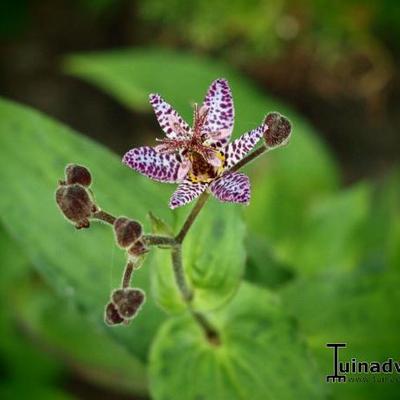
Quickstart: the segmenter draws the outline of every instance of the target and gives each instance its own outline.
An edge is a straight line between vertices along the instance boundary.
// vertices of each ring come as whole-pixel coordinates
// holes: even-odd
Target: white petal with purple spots
[[[150,101],[155,113],[160,126],[166,134],[168,138],[173,139],[178,139],[188,137],[190,129],[189,126],[172,106],[166,102],[164,100],[160,95],[156,94],[151,94],[149,97]]]
[[[178,188],[171,197],[169,205],[172,210],[176,208],[184,205],[190,202],[199,196],[206,189],[207,185],[206,183],[195,183],[188,181],[183,181],[178,187]]]
[[[218,79],[213,81],[209,88],[204,100],[203,106],[208,107],[208,115],[204,126],[205,130],[215,133],[224,130],[224,141],[228,141],[233,129],[234,121],[234,109],[232,95],[228,82],[224,79]]]
[[[160,182],[173,183],[177,182],[178,178],[178,172],[180,164],[175,154],[165,154],[159,153],[152,147],[145,146],[132,149],[125,154],[122,161],[131,168],[152,179]]]
[[[228,173],[218,178],[211,183],[210,188],[211,191],[216,198],[223,202],[230,202],[243,204],[248,205],[250,200],[250,184],[249,179],[246,175],[236,172]]]
[[[262,137],[264,132],[267,128],[264,123],[258,127],[244,134],[239,138],[232,142],[227,145],[225,150],[226,164],[226,168],[231,168],[241,160],[248,152],[254,148],[254,147]]]

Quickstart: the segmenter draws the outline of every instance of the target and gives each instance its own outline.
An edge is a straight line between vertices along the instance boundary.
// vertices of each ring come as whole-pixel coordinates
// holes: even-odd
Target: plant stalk
[[[181,229],[175,238],[176,242],[181,243],[182,243],[189,230],[196,219],[199,213],[207,201],[209,197],[209,193],[205,192],[203,192],[198,199],[195,205],[188,216],[183,225]]]

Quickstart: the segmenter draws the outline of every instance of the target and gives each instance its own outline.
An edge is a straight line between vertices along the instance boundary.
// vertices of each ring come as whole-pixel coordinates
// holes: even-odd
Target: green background
[[[325,70],[327,79],[349,88],[347,96],[364,97],[366,115],[374,116],[376,102],[384,89],[377,84],[386,79],[380,64],[373,86],[351,85],[344,74],[335,75],[336,60],[352,60],[357,53],[388,55],[387,75],[396,64],[396,8],[392,2],[336,2],[328,9],[316,0],[299,5],[293,1],[211,2],[152,1],[135,3],[135,13],[123,18],[121,12],[132,7],[131,2],[104,1],[74,1],[72,11],[65,11],[60,2],[59,22],[72,13],[74,24],[97,21],[95,37],[129,37],[100,50],[83,36],[66,45],[61,38],[40,42],[41,33],[32,27],[43,16],[47,38],[54,38],[53,7],[32,2],[5,2],[0,51],[12,57],[4,61],[0,110],[0,397],[43,399],[218,399],[398,399],[400,376],[394,382],[374,383],[371,378],[365,383],[326,384],[325,376],[331,372],[332,354],[326,347],[327,342],[346,342],[342,358],[372,361],[399,360],[400,250],[400,175],[390,148],[392,130],[374,120],[376,155],[370,156],[368,129],[363,140],[362,124],[342,127],[355,133],[352,139],[327,136],[322,127],[331,121],[327,115],[312,116],[313,124],[291,105],[291,96],[281,100],[268,89],[259,73],[268,57],[276,72],[291,53],[305,48],[314,59],[315,84]],[[161,135],[147,100],[149,93],[159,92],[190,122],[192,101],[201,101],[210,82],[217,77],[228,78],[233,92],[236,114],[234,137],[257,126],[268,112],[277,110],[290,118],[294,128],[290,145],[267,154],[246,168],[253,186],[250,207],[222,204],[212,199],[197,219],[183,246],[185,269],[195,293],[194,308],[205,313],[221,333],[220,346],[208,342],[186,312],[175,285],[167,250],[156,249],[134,275],[133,285],[146,291],[147,300],[138,317],[127,327],[108,328],[103,324],[103,311],[112,290],[119,285],[125,257],[107,226],[93,223],[89,230],[77,231],[60,215],[54,200],[54,191],[67,163],[76,162],[90,167],[96,200],[106,211],[139,219],[150,232],[149,210],[177,230],[191,206],[172,212],[166,207],[174,186],[152,182],[121,165],[121,155],[134,145],[151,144]],[[106,30],[116,23],[124,33],[126,19],[140,22],[133,36]],[[57,49],[53,71],[32,62]],[[336,93],[330,100],[332,113],[349,100]],[[301,87],[296,87],[295,98],[303,95]],[[387,110],[395,106],[388,95]],[[318,44],[316,53],[310,51],[311,43]],[[82,104],[73,93],[82,93]]]

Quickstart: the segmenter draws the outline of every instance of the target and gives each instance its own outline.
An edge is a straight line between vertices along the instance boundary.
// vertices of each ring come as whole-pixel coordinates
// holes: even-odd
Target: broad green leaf
[[[350,269],[355,267],[362,257],[362,253],[357,236],[358,231],[366,219],[369,211],[371,188],[365,184],[360,184],[314,204],[309,210],[303,229],[299,229],[293,246],[294,250],[290,259],[291,263],[300,274],[311,274],[324,269]]]
[[[310,345],[320,362],[322,376],[330,373],[332,366],[332,353],[325,348],[327,342],[347,342],[347,349],[343,349],[341,359],[347,361],[353,358],[369,361],[384,361],[390,357],[396,358],[400,348],[396,332],[400,323],[398,312],[400,305],[400,270],[396,253],[399,247],[400,188],[398,174],[392,174],[371,196],[371,189],[362,185],[342,193],[334,199],[329,200],[317,215],[325,216],[316,224],[312,222],[313,230],[315,239],[304,243],[304,247],[316,244],[315,251],[318,259],[325,260],[325,265],[329,265],[333,268],[315,271],[314,275],[303,276],[285,287],[281,293],[286,306],[297,318],[302,329],[306,334]],[[363,375],[370,383],[357,384],[333,385],[332,392],[335,399],[354,399],[397,398],[399,382],[392,384],[382,384],[374,383],[371,376]],[[328,239],[328,233],[332,243],[321,248],[322,243]],[[343,268],[346,264],[352,258],[351,268]],[[374,378],[379,379],[386,377],[381,375]]]
[[[183,262],[189,285],[193,288],[194,296],[192,305],[195,309],[206,310],[217,308],[227,301],[236,291],[243,273],[245,258],[245,254],[243,242],[244,238],[244,225],[240,217],[240,206],[231,204],[221,204],[215,201],[209,201],[199,215],[188,235],[185,239],[183,247]],[[171,264],[171,255],[169,251],[158,249],[153,266],[155,273],[152,277],[155,296],[160,305],[172,312],[184,311],[185,307],[176,285]],[[181,225],[186,212],[180,212],[177,227]]]
[[[0,260],[1,264],[0,275],[0,299],[2,306],[0,317],[0,327],[2,339],[0,347],[0,358],[6,361],[8,372],[12,371],[16,379],[21,379],[26,383],[31,382],[34,386],[49,381],[54,381],[58,377],[60,368],[57,364],[61,362],[82,376],[98,385],[110,386],[119,391],[128,391],[138,394],[145,394],[147,390],[147,380],[145,368],[141,362],[132,357],[126,349],[119,345],[102,330],[95,327],[77,311],[75,305],[57,297],[44,285],[38,279],[28,261],[17,245],[6,236],[0,228]],[[37,347],[48,350],[46,352],[40,351]],[[20,334],[22,328],[24,335]]]
[[[400,269],[400,174],[399,170],[395,170],[374,188],[371,198],[370,212],[368,216],[364,221],[357,233],[358,240],[360,243],[364,264],[372,268],[383,271],[388,268]]]
[[[14,390],[19,385],[29,386],[33,389],[46,386],[59,379],[61,368],[50,356],[39,349],[34,344],[21,329],[21,325],[17,326],[18,316],[14,309],[15,300],[20,285],[29,277],[30,269],[27,260],[12,240],[5,233],[0,226],[0,338],[0,365],[1,373],[6,375],[8,381],[12,381],[14,383],[0,387],[0,397],[5,398],[2,393]]]
[[[359,270],[346,272],[333,272],[322,274],[311,279],[304,278],[296,281],[282,292],[285,305],[297,318],[310,346],[320,363],[321,380],[332,371],[332,351],[326,348],[326,343],[343,342],[347,344],[347,348],[342,351],[341,361],[348,361],[352,358],[364,361],[384,361],[390,357],[397,359],[400,349],[397,331],[400,324],[400,317],[398,311],[400,304],[400,274],[391,272],[383,274],[379,272],[367,273],[362,265]],[[334,385],[332,391],[336,399],[385,398],[394,398],[395,393],[399,391],[399,383],[378,385],[371,382],[371,376],[367,376],[370,380],[370,384],[356,384]]]
[[[146,213],[151,210],[168,220],[170,216],[163,206],[167,200],[159,186],[146,181],[122,166],[119,159],[107,150],[58,123],[34,111],[7,101],[0,100],[0,184],[3,189],[0,199],[0,222],[28,256],[34,265],[52,287],[68,301],[74,301],[86,316],[124,346],[134,356],[144,360],[153,335],[163,318],[150,296],[140,314],[129,327],[106,328],[103,322],[103,311],[112,289],[119,286],[122,272],[125,264],[125,255],[115,247],[112,231],[108,226],[93,223],[91,228],[85,231],[77,231],[63,219],[55,204],[54,193],[58,179],[62,178],[65,163],[74,162],[89,166],[94,176],[93,186],[98,204],[117,215],[128,215],[146,223]],[[144,265],[134,276],[134,285],[142,288],[149,293],[148,267]]]
[[[274,253],[272,248],[264,238],[254,234],[249,233],[246,242],[247,260],[245,274],[245,279],[254,284],[268,287],[269,288],[277,288],[294,278],[293,267],[279,261]]]
[[[233,301],[228,306],[207,315],[220,333],[221,344],[210,343],[196,323],[188,316],[176,317],[171,319],[164,324],[158,334],[152,348],[150,360],[150,368],[151,390],[155,400],[180,399],[189,400],[211,398],[221,400],[230,399],[275,400],[300,398],[309,399],[323,398],[322,388],[316,377],[316,371],[304,345],[297,335],[296,328],[283,312],[278,299],[265,290],[243,283]]]
[[[143,364],[132,356],[122,347],[114,341],[101,329],[97,329],[78,313],[74,304],[67,304],[62,300],[57,298],[44,287],[40,285],[33,286],[31,282],[26,282],[16,293],[17,298],[13,307],[18,317],[18,321],[35,341],[55,355],[64,364],[86,379],[97,385],[101,385],[112,388],[119,392],[128,392],[136,394],[146,394],[147,388],[147,381],[146,370]]]
[[[288,261],[294,257],[293,244],[297,238],[298,232],[307,219],[307,212],[312,203],[336,190],[338,186],[338,174],[330,155],[317,134],[310,125],[293,111],[276,100],[257,90],[255,86],[224,63],[207,59],[193,55],[154,49],[156,50],[124,50],[109,52],[75,55],[68,57],[65,64],[65,69],[68,73],[86,80],[114,96],[128,107],[143,111],[152,112],[148,102],[148,94],[154,92],[162,94],[187,120],[191,122],[191,103],[201,101],[210,82],[221,75],[228,79],[233,91],[236,113],[234,136],[238,136],[242,133],[257,126],[268,112],[276,110],[288,116],[294,125],[291,143],[287,147],[279,149],[264,156],[251,167],[252,179],[252,201],[246,212],[246,219],[251,231],[261,236],[274,247],[280,259]],[[155,137],[160,135],[159,128],[154,117]]]
[[[246,249],[248,253],[248,264],[246,272],[246,278],[254,283],[271,287],[275,287],[289,281],[295,275],[301,276],[318,274],[321,270],[347,270],[354,269],[365,256],[365,246],[361,245],[360,237],[367,234],[363,230],[371,231],[371,229],[365,226],[369,218],[369,213],[371,206],[371,187],[366,184],[360,184],[336,194],[322,199],[309,208],[303,225],[298,227],[297,234],[290,245],[291,250],[283,254],[263,237],[252,234],[247,241]]]

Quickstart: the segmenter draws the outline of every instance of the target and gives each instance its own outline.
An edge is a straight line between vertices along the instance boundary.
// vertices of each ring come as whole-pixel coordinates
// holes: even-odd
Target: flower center
[[[188,156],[192,164],[191,169],[188,174],[187,177],[191,182],[196,183],[200,182],[205,183],[209,183],[222,173],[225,156],[220,152],[216,153],[217,157],[221,160],[221,167],[216,167],[207,162],[201,154],[197,152],[189,152]]]

